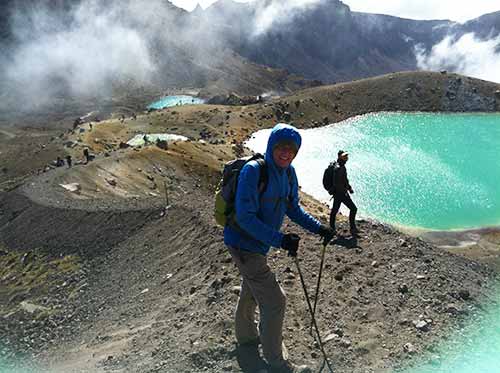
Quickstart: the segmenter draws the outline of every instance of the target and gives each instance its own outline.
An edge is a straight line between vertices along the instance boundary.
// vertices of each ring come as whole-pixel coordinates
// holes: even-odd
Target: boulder
[[[80,194],[79,193],[81,192],[81,185],[78,183],[70,183],[68,184],[58,184],[62,187],[72,193]]]
[[[166,140],[162,140],[158,139],[156,141],[156,146],[161,149],[163,150],[167,150],[168,148],[168,142]]]
[[[447,313],[454,315],[457,315],[461,313],[462,312],[459,307],[454,304],[451,303],[447,305],[445,309]]]
[[[410,343],[406,343],[403,347],[404,352],[409,353],[407,354],[412,354],[416,353],[416,350],[414,346]]]
[[[469,300],[471,296],[469,290],[465,289],[460,289],[458,293],[459,297],[464,300]]]
[[[403,283],[404,284],[399,285],[398,289],[400,293],[404,294],[408,293],[409,289],[407,284]]]
[[[106,182],[110,185],[114,187],[118,184],[117,183],[116,179],[112,178],[105,178]]]
[[[22,301],[20,304],[21,309],[26,312],[32,314],[40,312],[48,311],[50,310],[49,308],[33,304],[26,301]]]
[[[421,331],[426,332],[430,330],[430,325],[428,322],[424,320],[422,320],[414,322],[415,328]]]

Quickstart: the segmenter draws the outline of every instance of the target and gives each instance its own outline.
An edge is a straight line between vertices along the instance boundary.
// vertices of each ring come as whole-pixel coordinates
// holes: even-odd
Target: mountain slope
[[[81,148],[88,145],[97,158],[88,164],[76,164],[71,168],[57,168],[32,177],[16,190],[0,193],[0,334],[8,344],[7,357],[14,351],[31,356],[51,373],[123,371],[143,373],[164,372],[205,372],[238,371],[234,341],[234,310],[240,279],[223,243],[222,230],[213,222],[213,193],[222,163],[235,157],[241,140],[260,127],[271,127],[277,120],[278,109],[287,108],[300,128],[317,126],[324,115],[336,120],[375,110],[465,110],[451,102],[465,103],[468,93],[476,93],[485,111],[500,85],[451,74],[418,72],[396,74],[305,90],[260,104],[244,106],[195,105],[167,109],[126,118],[80,125],[78,131],[61,134],[35,153],[31,143],[19,140],[17,152],[34,155],[28,165],[36,169],[47,154],[72,154],[75,161],[81,157]],[[346,217],[339,217],[338,237],[327,249],[321,297],[318,304],[318,322],[324,337],[329,336],[325,349],[337,372],[387,371],[421,357],[452,331],[460,329],[469,317],[478,317],[485,304],[494,301],[492,290],[496,275],[489,267],[473,259],[458,256],[372,221],[358,221],[363,232],[357,240],[349,237]],[[321,366],[321,355],[309,331],[310,319],[296,268],[282,251],[272,251],[268,259],[288,297],[284,337],[293,360]],[[286,221],[282,230],[302,235],[299,259],[310,290],[316,283],[321,243],[317,237]],[[191,141],[170,143],[165,151],[153,145],[132,149],[120,149],[119,143],[138,133],[176,133],[191,137]],[[302,193],[304,209],[327,222],[328,208]],[[42,312],[24,312],[22,301],[45,307]],[[72,182],[80,183],[80,194],[70,193],[60,186]],[[446,93],[459,79],[461,83],[453,101]],[[494,255],[479,260],[498,265],[498,249]],[[16,170],[17,158],[14,153],[7,166]],[[165,188],[168,192],[169,208],[165,209]]]

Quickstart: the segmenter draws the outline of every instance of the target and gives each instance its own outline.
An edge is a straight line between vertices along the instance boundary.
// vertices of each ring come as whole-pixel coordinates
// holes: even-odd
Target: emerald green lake
[[[355,191],[352,197],[358,207],[360,215],[396,225],[437,230],[461,229],[500,225],[500,114],[442,114],[420,113],[377,113],[356,117],[330,126],[302,131],[303,145],[294,162],[303,191],[327,202],[330,196],[322,188],[322,174],[329,162],[336,159],[338,149],[350,151],[350,158],[347,165],[349,179]],[[246,145],[256,151],[264,152],[270,130],[264,130],[257,133]]]

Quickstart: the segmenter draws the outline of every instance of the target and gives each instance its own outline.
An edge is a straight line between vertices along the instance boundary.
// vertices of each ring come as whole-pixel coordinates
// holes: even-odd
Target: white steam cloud
[[[106,19],[98,24],[81,24],[71,30],[56,35],[44,36],[39,39],[24,45],[15,53],[13,63],[7,70],[7,76],[20,87],[29,87],[33,90],[42,92],[47,79],[63,79],[69,86],[72,93],[79,95],[89,93],[99,88],[109,79],[118,76],[144,80],[154,68],[144,41],[137,32],[120,26],[111,24]]]
[[[157,68],[151,56],[150,39],[145,30],[144,20],[150,20],[151,13],[163,8],[160,0],[148,1],[148,7],[138,7],[136,2],[129,0],[120,2],[114,1],[105,3],[94,0],[85,0],[64,13],[43,3],[27,9],[14,9],[12,32],[15,38],[15,45],[8,53],[8,62],[4,68],[5,83],[10,89],[10,95],[22,103],[23,109],[37,108],[58,97],[69,95],[75,97],[102,97],[110,94],[114,83],[136,83],[140,85],[148,82]]]
[[[265,33],[275,27],[280,27],[293,20],[301,11],[305,11],[313,8],[319,4],[322,0],[271,0],[262,2],[258,1],[255,3],[256,9],[253,36],[257,36]]]
[[[482,79],[500,83],[500,35],[494,38],[487,40],[481,40],[475,37],[474,33],[469,33],[462,36],[457,40],[455,36],[447,36],[440,42],[432,47],[431,51],[427,53],[419,46],[415,47],[415,52],[417,60],[417,65],[420,69],[437,71],[445,69],[458,73]]]
[[[9,109],[14,105],[24,110],[42,107],[46,104],[57,104],[58,98],[93,98],[110,97],[116,87],[133,85],[139,87],[151,84],[156,88],[164,89],[166,84],[181,85],[194,79],[204,79],[203,74],[223,62],[226,38],[224,27],[217,27],[226,23],[225,13],[213,13],[208,17],[189,17],[185,11],[176,8],[165,0],[140,1],[136,0],[81,0],[72,7],[63,7],[61,2],[48,0],[33,3],[30,8],[14,8],[11,19],[14,42],[9,44],[9,49],[0,48],[0,78],[4,83],[0,90],[0,97],[8,97],[0,106]],[[256,2],[251,18],[242,22],[243,32],[256,36],[285,26],[302,12],[312,9],[323,0],[264,0]]]

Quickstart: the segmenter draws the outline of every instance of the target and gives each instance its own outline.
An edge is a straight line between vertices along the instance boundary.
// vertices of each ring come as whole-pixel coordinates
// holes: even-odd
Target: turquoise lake
[[[151,104],[146,108],[151,109],[160,109],[177,106],[186,105],[196,104],[200,104],[204,103],[204,100],[193,96],[183,95],[179,95],[175,96],[167,96]]]
[[[329,162],[336,159],[338,149],[351,152],[347,165],[348,175],[355,192],[352,197],[358,207],[360,216],[370,217],[396,225],[437,230],[461,229],[500,225],[500,114],[441,114],[419,113],[377,113],[352,118],[341,123],[320,128],[301,131],[303,141],[301,150],[294,162],[303,191],[323,201],[329,201],[329,196],[322,186],[322,174]],[[265,151],[269,130],[263,130],[256,133],[246,145],[256,151]]]

